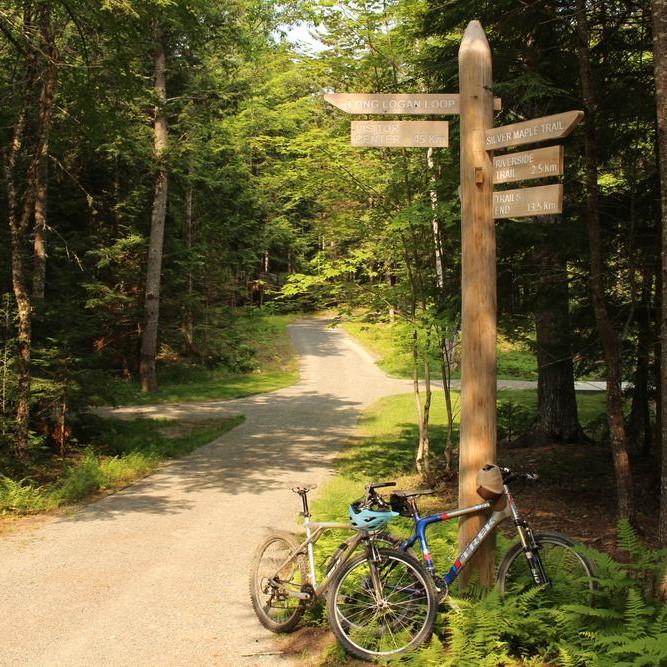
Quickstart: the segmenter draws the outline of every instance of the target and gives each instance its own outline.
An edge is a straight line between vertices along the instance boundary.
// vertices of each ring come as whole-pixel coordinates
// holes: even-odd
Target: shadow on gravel
[[[90,506],[70,519],[77,521],[108,519],[134,512],[146,512],[156,514],[178,513],[188,510],[191,505],[180,495],[205,490],[219,490],[221,494],[260,493],[288,487],[298,482],[308,482],[310,472],[320,471],[327,461],[333,462],[337,445],[352,434],[360,405],[357,401],[342,399],[334,395],[311,392],[301,392],[294,395],[269,394],[254,398],[243,410],[246,421],[214,442],[199,449],[187,457],[172,461],[160,471],[122,492]],[[167,494],[178,497],[172,501]]]

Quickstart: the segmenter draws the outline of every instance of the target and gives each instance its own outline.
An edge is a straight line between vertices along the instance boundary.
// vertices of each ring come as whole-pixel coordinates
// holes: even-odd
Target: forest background
[[[458,88],[457,51],[465,24],[478,17],[487,32],[494,57],[494,92],[504,103],[494,122],[499,125],[571,109],[585,110],[584,126],[566,141],[564,215],[497,223],[499,328],[506,347],[531,351],[536,360],[527,373],[538,380],[536,409],[502,436],[519,444],[570,443],[573,451],[600,441],[599,456],[614,462],[616,516],[636,521],[639,492],[646,538],[667,545],[667,415],[662,390],[667,369],[663,303],[667,153],[665,144],[667,20],[665,2],[411,0],[309,1],[106,0],[100,3],[27,0],[0,3],[0,144],[4,172],[0,208],[8,224],[0,226],[0,478],[5,510],[19,510],[21,494],[84,461],[104,427],[86,411],[91,405],[134,400],[168,382],[252,373],[259,364],[247,332],[270,337],[271,331],[257,324],[254,312],[300,312],[334,308],[380,331],[389,331],[417,390],[415,466],[423,478],[438,479],[456,466],[455,401],[444,391],[448,428],[434,450],[429,435],[430,377],[456,378],[460,322],[460,233],[458,122],[452,118],[449,150],[363,150],[349,146],[349,117],[322,101],[324,92],[455,92]],[[593,432],[582,428],[573,382],[579,377],[607,380],[606,406]],[[311,27],[318,37],[298,45],[286,37],[293,26]],[[289,381],[294,369],[276,368],[276,383]]]

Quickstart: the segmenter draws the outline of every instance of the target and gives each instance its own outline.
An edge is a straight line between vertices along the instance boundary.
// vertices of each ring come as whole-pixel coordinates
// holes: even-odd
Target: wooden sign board
[[[349,114],[424,115],[458,115],[460,111],[459,94],[413,94],[409,93],[391,94],[329,93],[324,95],[324,99],[334,106]],[[494,98],[494,108],[499,111],[502,107],[500,98]]]
[[[563,188],[561,184],[550,185],[493,192],[493,219],[537,216],[546,215],[556,215],[562,213]]]
[[[439,147],[443,148],[448,146],[448,121],[390,121],[351,121],[351,146],[380,147],[384,148],[395,147]]]
[[[493,128],[486,130],[486,150],[493,150],[511,146],[563,138],[569,135],[584,116],[583,111],[571,111],[522,122],[501,127]]]
[[[494,178],[493,183],[497,184],[562,175],[564,166],[564,151],[562,146],[552,146],[538,149],[501,155],[493,157]]]

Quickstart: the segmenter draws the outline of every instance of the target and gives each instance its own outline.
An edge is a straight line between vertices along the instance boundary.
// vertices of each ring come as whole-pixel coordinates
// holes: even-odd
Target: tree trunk
[[[623,408],[623,399],[621,386],[622,374],[621,343],[608,314],[603,285],[604,265],[603,261],[598,199],[598,164],[596,130],[596,111],[597,107],[589,45],[590,39],[585,0],[577,0],[577,54],[579,63],[583,102],[586,115],[584,128],[586,213],[591,259],[591,284],[593,308],[607,368],[607,409],[611,446],[617,489],[617,505],[619,517],[632,519],[634,515],[634,502],[631,469],[627,450]]]
[[[640,453],[645,456],[650,456],[652,442],[649,401],[649,352],[651,344],[651,296],[653,280],[653,272],[647,268],[643,269],[641,305],[637,313],[638,328],[637,339],[636,366],[633,383],[632,405],[628,422],[628,442]]]
[[[658,534],[660,544],[667,545],[667,434],[664,430],[667,426],[667,0],[653,0],[652,7],[654,67],[655,67],[657,123],[661,203],[661,228],[662,232],[661,245],[661,281],[660,372],[660,404],[658,410],[660,415],[661,431],[660,435],[661,447],[660,508]],[[662,585],[663,596],[667,596],[667,572]]]
[[[189,265],[187,279],[187,297],[185,308],[183,327],[183,331],[187,350],[190,355],[194,352],[193,337],[193,331],[194,327],[192,303],[193,295],[193,274],[191,266]],[[190,179],[187,184],[185,207],[185,238],[189,261],[191,261],[191,255],[193,239],[193,219],[192,215],[193,205],[193,200],[192,169],[190,168],[189,173]]]
[[[444,284],[444,278],[442,252],[442,245],[439,221],[437,214],[437,207],[438,199],[436,187],[436,181],[435,166],[433,158],[433,147],[427,149],[427,165],[429,173],[429,192],[432,214],[431,218],[436,272],[436,284],[439,291],[443,290]]]
[[[140,365],[141,388],[143,392],[153,392],[157,390],[156,362],[163,246],[168,187],[168,175],[165,162],[168,133],[166,110],[166,55],[160,26],[156,24],[155,31],[156,42],[154,56],[154,90],[157,101],[154,124],[154,148],[157,167],[155,182],[148,255],[144,310],[144,328],[142,334]]]
[[[35,23],[27,3],[23,18],[23,29],[25,41],[31,45],[26,60],[21,105],[15,121],[10,142],[5,154],[4,167],[10,240],[12,285],[17,305],[18,390],[17,394],[15,451],[18,457],[24,456],[28,445],[31,387],[32,303],[28,288],[25,253],[29,226],[34,214],[43,162],[47,153],[57,79],[58,54],[51,26],[50,8],[48,4],[40,6]],[[37,53],[44,63],[41,73],[41,86],[37,109],[35,141],[25,175],[25,185],[20,208],[16,172],[18,159],[22,151],[34,86],[37,79]],[[35,39],[36,28],[38,32],[38,43],[32,44]]]
[[[579,423],[574,383],[573,363],[570,344],[569,295],[567,271],[564,260],[554,250],[552,243],[546,241],[536,252],[536,262],[541,272],[537,282],[535,316],[538,372],[538,397],[537,420],[525,438],[536,444],[580,442],[585,437]]]
[[[47,254],[46,249],[47,218],[48,174],[48,144],[45,144],[44,151],[39,169],[38,176],[34,214],[33,272],[32,287],[33,301],[43,301],[45,296],[45,282]]]

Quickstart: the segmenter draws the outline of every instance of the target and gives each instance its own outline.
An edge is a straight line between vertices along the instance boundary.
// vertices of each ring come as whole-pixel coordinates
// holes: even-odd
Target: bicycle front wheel
[[[534,535],[538,549],[536,554],[549,581],[544,590],[544,594],[551,603],[570,603],[591,604],[595,587],[595,572],[593,564],[581,551],[581,547],[572,539],[556,533],[543,533]],[[497,581],[501,594],[519,594],[536,585],[528,560],[521,544],[517,544],[507,552],[499,567]]]
[[[370,561],[367,555],[360,556],[346,563],[334,578],[327,599],[327,614],[332,631],[348,653],[364,660],[376,660],[382,658],[392,658],[415,649],[430,638],[437,611],[437,596],[430,577],[415,558],[405,553],[384,549],[379,549],[380,560],[376,563]]]
[[[257,549],[251,563],[249,586],[253,608],[262,625],[273,632],[290,632],[296,627],[306,608],[306,602],[294,596],[295,592],[301,592],[307,581],[307,570],[304,557],[297,552],[300,545],[297,539],[288,533],[276,533],[269,536]]]

